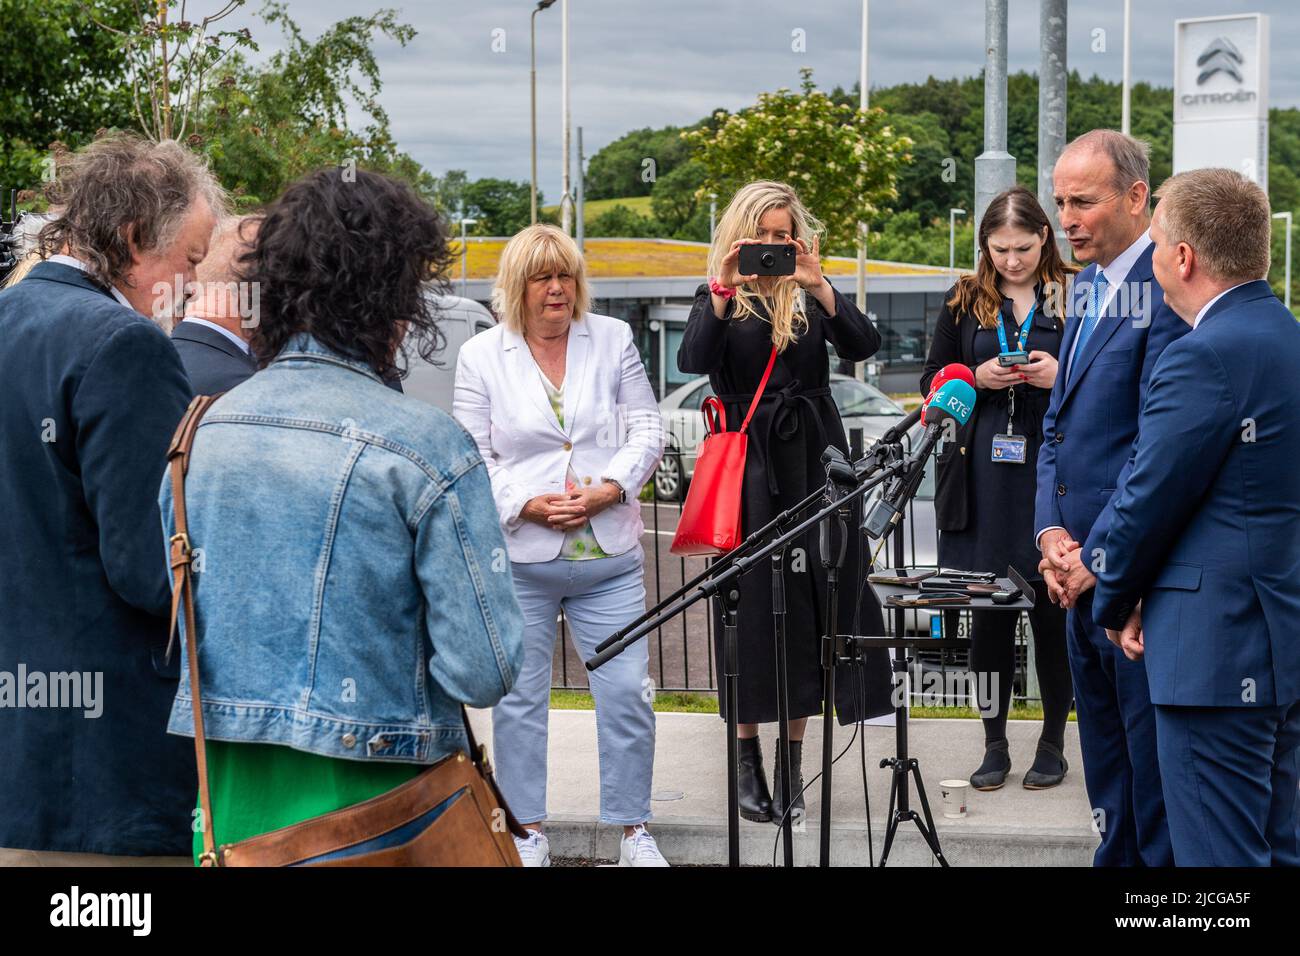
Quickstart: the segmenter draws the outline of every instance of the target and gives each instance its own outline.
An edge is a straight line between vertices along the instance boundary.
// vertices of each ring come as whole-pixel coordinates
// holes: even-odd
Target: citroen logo
[[[1214,73],[1224,72],[1240,83],[1245,81],[1238,67],[1245,60],[1237,47],[1228,38],[1220,37],[1212,41],[1200,55],[1196,62],[1201,71],[1197,79],[1197,85],[1203,85]]]

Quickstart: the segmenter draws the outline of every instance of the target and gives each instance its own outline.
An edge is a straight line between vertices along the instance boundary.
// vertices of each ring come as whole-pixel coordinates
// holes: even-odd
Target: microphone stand
[[[762,546],[753,554],[733,557],[737,551],[750,546],[767,528],[753,534],[725,559],[710,566],[688,586],[693,590],[683,596],[660,602],[660,606],[608,638],[585,665],[592,672],[625,651],[644,636],[699,602],[715,596],[723,603],[723,676],[727,693],[727,828],[728,866],[740,866],[740,778],[737,737],[738,711],[738,645],[736,637],[737,610],[740,605],[740,576],[837,510],[905,470],[906,459],[894,460],[873,477],[866,477],[880,468],[881,453],[875,450],[853,470],[859,485],[841,499],[828,505]],[[801,502],[801,509],[816,501],[824,492],[820,490]],[[781,523],[779,517],[769,524]]]
[[[845,559],[848,542],[848,522],[851,516],[851,506],[858,492],[845,493],[844,487],[835,482],[832,468],[828,465],[828,480],[825,493],[828,500],[836,506],[834,516],[826,519],[822,529],[824,545],[821,549],[821,559],[827,573],[826,631],[821,640],[821,663],[823,670],[823,725],[821,791],[821,815],[819,827],[819,866],[828,868],[830,859],[832,783],[835,671],[836,663],[854,663],[860,656],[851,644],[841,659],[837,662],[838,606],[839,575]],[[896,470],[907,463],[897,442],[887,442],[892,433],[886,433],[873,447],[870,453],[854,467],[865,475],[890,465]],[[880,476],[880,480],[891,477],[895,470]],[[861,568],[863,574],[869,573],[868,568]],[[834,546],[838,535],[839,547]]]
[[[750,555],[713,564],[692,582],[693,591],[641,617],[602,643],[601,648],[585,665],[591,672],[618,656],[646,635],[699,602],[719,595],[723,610],[723,644],[724,678],[727,691],[727,812],[728,866],[740,866],[740,819],[737,730],[738,645],[736,638],[736,619],[741,597],[737,579],[752,567],[786,546],[837,510],[905,470],[907,459],[895,459],[873,477],[866,477],[879,466],[881,455],[875,451],[853,470],[860,483],[851,492],[788,529]],[[820,490],[799,506],[816,501],[824,492]],[[759,532],[755,532],[740,547],[749,546]]]

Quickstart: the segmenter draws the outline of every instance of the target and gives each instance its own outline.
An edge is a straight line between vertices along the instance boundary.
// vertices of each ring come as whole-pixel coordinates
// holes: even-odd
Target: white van
[[[431,296],[436,303],[438,325],[446,341],[445,346],[432,363],[425,361],[416,354],[409,355],[410,371],[402,383],[404,393],[435,406],[450,414],[452,407],[456,361],[461,346],[475,335],[495,326],[496,322],[490,311],[482,305],[472,300],[455,296]]]

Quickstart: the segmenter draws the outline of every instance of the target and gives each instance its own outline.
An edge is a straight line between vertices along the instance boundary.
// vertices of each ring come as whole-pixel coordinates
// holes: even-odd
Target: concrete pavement
[[[953,866],[1087,866],[1097,843],[1084,786],[1076,724],[1067,725],[1065,750],[1070,769],[1062,785],[1049,791],[1026,791],[1021,785],[1023,774],[1032,764],[1039,723],[1011,720],[1007,729],[1013,768],[1003,789],[989,793],[969,791],[967,818],[944,819],[939,781],[968,778],[983,754],[981,723],[964,719],[913,719],[909,725],[910,753],[917,758],[945,855]],[[671,863],[705,865],[727,863],[726,820],[725,724],[715,715],[658,713],[651,829]],[[621,828],[599,824],[598,764],[594,712],[552,710],[550,721],[547,831],[553,856],[616,859]],[[857,741],[833,769],[832,864],[868,865],[868,849],[860,751]],[[874,851],[878,863],[888,805],[890,772],[879,768],[879,759],[895,754],[895,730],[890,726],[866,726],[864,736]],[[741,821],[742,864],[771,866],[778,830],[773,824]],[[817,863],[820,780],[806,791],[808,819],[793,841],[797,865]],[[934,865],[915,824],[902,824],[889,858],[889,865]],[[822,720],[810,719],[805,741],[804,780],[809,781],[820,769]],[[776,738],[776,726],[762,726],[764,763],[771,781]],[[491,739],[487,712],[476,712],[473,723],[481,739]],[[836,754],[848,744],[854,728],[835,726]]]

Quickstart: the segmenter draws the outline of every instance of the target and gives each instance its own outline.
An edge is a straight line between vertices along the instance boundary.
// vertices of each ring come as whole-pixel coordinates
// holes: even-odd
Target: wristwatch
[[[601,481],[613,484],[619,489],[619,503],[626,503],[627,497],[626,489],[622,485],[621,483],[614,479],[602,476]]]

